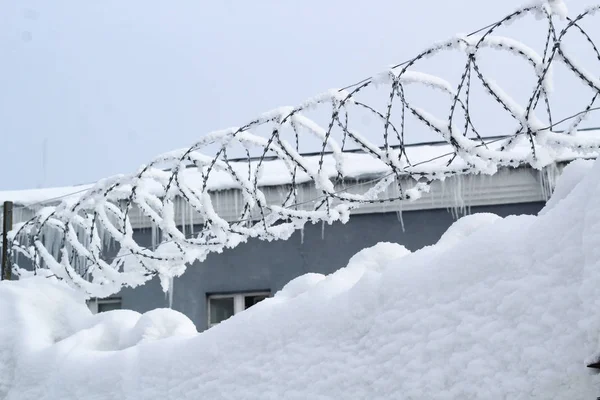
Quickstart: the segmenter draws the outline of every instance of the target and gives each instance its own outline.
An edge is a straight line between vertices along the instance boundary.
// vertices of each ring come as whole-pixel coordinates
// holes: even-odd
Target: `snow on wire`
[[[331,90],[296,107],[282,108],[269,112],[242,126],[208,134],[189,148],[164,154],[144,166],[135,174],[118,176],[100,181],[77,199],[40,210],[34,218],[15,227],[11,234],[13,259],[24,257],[32,267],[25,269],[14,262],[13,271],[21,276],[33,273],[57,276],[91,296],[104,297],[117,292],[124,286],[137,286],[158,275],[166,290],[170,279],[183,273],[187,265],[253,238],[265,240],[286,239],[308,222],[347,222],[352,209],[366,203],[380,203],[418,199],[433,181],[473,173],[494,174],[499,167],[528,164],[538,169],[553,163],[564,149],[595,156],[600,148],[600,139],[577,135],[577,127],[592,111],[600,90],[599,73],[586,70],[564,49],[563,39],[571,30],[600,62],[600,54],[593,41],[581,26],[581,21],[594,15],[600,6],[589,8],[574,18],[568,18],[562,1],[545,1],[519,9],[480,31],[432,46],[408,61],[342,90]],[[520,104],[486,75],[479,62],[479,53],[484,48],[499,50],[526,61],[533,68],[535,84],[526,104]],[[555,132],[549,94],[552,89],[552,66],[558,62],[565,64],[580,84],[591,89],[593,95],[586,107],[569,120],[569,129]],[[508,114],[516,123],[517,129],[505,139],[492,143],[484,139],[491,134],[475,127],[471,114],[472,87],[476,81],[486,90],[482,92],[500,106],[500,113]],[[405,135],[407,118],[412,118],[428,131],[439,135],[453,150],[443,162],[411,162],[406,150]],[[343,185],[348,176],[348,149],[350,145],[386,166],[386,172],[365,190],[350,190]],[[539,53],[519,41],[494,34],[498,29],[531,14],[547,22],[545,46]],[[415,71],[421,61],[450,51],[464,56],[464,67],[456,85],[437,76]],[[240,197],[239,214],[233,219],[218,214],[210,183],[216,175],[228,177]],[[417,85],[424,85],[449,98],[449,106],[442,119],[414,105],[405,89]],[[265,194],[261,174],[273,159],[280,161],[288,177],[285,194],[274,200]],[[131,220],[133,210],[149,219],[154,231],[159,232],[160,244],[155,247],[137,242]],[[181,201],[196,215],[197,231],[189,233],[175,221],[175,205]],[[360,113],[366,113],[381,125],[375,133],[378,145],[358,132]],[[309,137],[319,142],[320,153],[309,158],[300,154],[301,143]],[[307,202],[298,198],[298,189],[308,183],[315,188],[319,196]],[[231,153],[244,154],[242,159],[232,160]],[[394,196],[385,195],[394,185]],[[106,245],[107,237],[116,249]]]

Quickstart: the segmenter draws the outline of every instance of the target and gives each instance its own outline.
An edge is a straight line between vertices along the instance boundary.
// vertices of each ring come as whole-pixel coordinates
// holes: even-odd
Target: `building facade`
[[[471,176],[449,179],[445,182],[434,184],[430,193],[415,202],[394,203],[383,205],[366,205],[354,211],[348,223],[307,225],[302,231],[296,231],[289,240],[268,242],[254,239],[219,254],[212,254],[203,262],[189,266],[183,276],[174,280],[172,293],[164,293],[157,278],[138,288],[125,288],[116,298],[122,307],[142,312],[159,307],[171,307],[189,317],[201,331],[252,305],[258,299],[274,294],[294,278],[310,272],[329,274],[345,266],[353,255],[362,249],[384,241],[398,243],[413,251],[435,243],[454,221],[462,215],[477,213],[493,213],[502,217],[524,214],[536,214],[542,209],[560,170],[560,165],[540,172],[530,168],[504,169],[492,176]],[[139,243],[152,247],[152,233],[149,228],[142,228],[137,232]]]
[[[161,307],[171,307],[189,316],[200,331],[219,321],[209,315],[218,313],[220,319],[242,309],[236,303],[241,304],[240,297],[252,297],[273,294],[294,278],[309,272],[329,274],[345,266],[350,258],[361,249],[372,246],[379,242],[393,242],[401,244],[413,251],[436,242],[457,217],[452,210],[444,209],[405,211],[402,216],[403,224],[395,212],[354,215],[347,224],[322,225],[318,224],[305,227],[304,232],[298,231],[288,240],[271,242],[252,240],[220,254],[212,254],[203,262],[189,266],[183,276],[174,280],[172,293],[164,294],[157,278],[140,287],[124,289],[117,297],[122,307],[142,312]],[[544,205],[543,201],[526,203],[478,206],[471,207],[470,213],[488,212],[503,216],[522,214],[536,214]],[[139,233],[147,236],[150,244],[149,233]],[[225,304],[223,298],[229,299]]]
[[[95,313],[121,307],[143,312],[156,308],[170,307],[183,313],[195,323],[200,332],[274,294],[294,278],[309,272],[329,274],[345,266],[350,258],[361,249],[372,246],[379,242],[396,242],[413,251],[435,243],[453,222],[461,215],[484,212],[497,214],[502,217],[518,214],[535,214],[540,211],[552,190],[556,178],[560,173],[562,166],[557,164],[540,171],[527,167],[501,169],[496,175],[474,175],[450,178],[443,182],[435,182],[428,194],[413,202],[392,202],[381,205],[367,204],[353,211],[349,223],[321,224],[307,225],[303,230],[295,232],[289,240],[268,242],[254,239],[219,254],[212,254],[203,262],[197,262],[189,266],[183,276],[175,279],[169,293],[164,293],[157,278],[138,288],[126,288],[112,298],[94,300],[89,303]],[[150,222],[132,211],[131,220],[138,244],[151,248],[157,244],[157,235]],[[228,189],[215,193],[219,216],[238,215],[235,190]],[[176,221],[180,221],[182,231],[197,229],[200,223],[183,207],[176,208]],[[15,222],[27,219],[40,205],[23,205],[15,215]],[[282,185],[263,188],[267,196],[279,196],[285,191]],[[314,187],[301,187],[300,199],[315,197]],[[369,185],[371,176],[357,178],[352,184]],[[13,199],[18,205],[18,195],[13,194]]]

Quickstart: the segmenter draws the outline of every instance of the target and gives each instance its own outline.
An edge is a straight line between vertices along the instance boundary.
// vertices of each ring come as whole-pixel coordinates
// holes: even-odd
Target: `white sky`
[[[192,0],[162,1],[132,0],[0,0],[0,172],[0,189],[18,189],[87,183],[114,174],[131,172],[159,153],[189,145],[209,131],[243,124],[260,113],[282,105],[293,105],[329,88],[345,86],[413,56],[428,45],[460,32],[472,31],[498,19],[522,4],[519,0],[487,1],[480,0],[360,1],[353,0],[251,1],[220,0],[211,2]],[[591,1],[571,0],[568,5],[577,12]]]

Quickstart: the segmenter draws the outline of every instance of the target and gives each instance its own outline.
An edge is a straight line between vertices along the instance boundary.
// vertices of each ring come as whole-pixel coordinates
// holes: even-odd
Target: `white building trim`
[[[432,209],[464,209],[468,207],[525,203],[542,201],[546,201],[553,189],[554,182],[564,167],[560,165],[552,165],[540,171],[528,167],[510,168],[503,168],[493,175],[470,175],[447,178],[444,182],[437,181],[432,184],[430,192],[423,194],[422,198],[414,201],[398,201],[380,204],[365,204],[351,212],[355,214],[361,214],[414,211]],[[212,192],[216,212],[227,221],[236,221],[242,210],[241,192],[235,188]],[[176,200],[175,209],[175,221],[190,230],[194,224],[202,224],[202,219],[186,202]],[[318,199],[321,195],[310,182],[298,186],[297,202],[302,204],[299,209],[311,209],[314,205],[314,199]],[[361,177],[336,186],[341,190],[345,188],[350,192],[357,191],[364,192],[375,183],[376,175]],[[282,201],[287,194],[288,187],[282,186],[261,187],[268,202]],[[152,227],[151,221],[135,208],[129,213],[133,229],[143,229]],[[13,219],[15,224],[30,219],[41,205],[35,208],[27,207],[16,207]],[[398,196],[397,185],[390,185],[386,193],[382,194],[381,198]],[[414,183],[402,182],[403,187],[408,188]]]
[[[429,193],[414,201],[398,201],[380,204],[364,204],[351,212],[355,214],[363,214],[455,208],[464,210],[468,207],[479,206],[513,204],[546,201],[552,191],[555,179],[563,168],[559,166],[552,166],[540,171],[527,167],[502,169],[493,175],[469,175],[449,178],[443,182],[434,182]],[[242,210],[241,191],[233,189],[229,189],[212,193],[216,212],[227,221],[236,221]],[[201,218],[185,201],[177,201],[175,205],[175,221],[180,225],[191,229],[192,225],[203,223]],[[302,204],[298,209],[309,209],[314,206],[314,199],[319,199],[320,194],[313,185],[305,184],[299,186],[297,202]],[[287,193],[287,188],[283,186],[261,187],[268,202],[283,201]],[[134,209],[129,215],[133,227],[139,229],[152,227],[151,221],[140,212]],[[375,184],[372,176],[368,179],[358,179],[353,182],[344,182],[348,191],[359,190],[363,192]],[[390,185],[386,193],[381,198],[398,196],[397,185]],[[403,187],[409,188],[413,183],[403,183]],[[340,190],[345,187],[338,185]]]

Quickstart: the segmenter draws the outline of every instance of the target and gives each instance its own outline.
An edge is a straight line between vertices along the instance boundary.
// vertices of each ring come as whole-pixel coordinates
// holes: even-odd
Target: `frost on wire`
[[[539,169],[559,161],[566,151],[594,157],[600,148],[600,138],[577,133],[577,127],[592,111],[600,90],[599,72],[589,70],[564,48],[563,39],[568,34],[600,60],[597,48],[580,24],[585,19],[591,18],[600,6],[592,7],[569,19],[563,1],[545,1],[523,7],[477,33],[459,36],[433,46],[406,62],[342,90],[331,90],[296,107],[283,107],[264,114],[242,126],[210,133],[189,148],[163,154],[130,175],[115,176],[101,181],[75,200],[69,199],[57,206],[44,208],[32,219],[15,227],[11,234],[13,259],[25,260],[33,266],[33,271],[13,263],[16,275],[53,275],[91,296],[106,297],[126,286],[137,286],[158,275],[166,291],[173,277],[182,275],[189,264],[254,238],[265,240],[285,240],[307,223],[348,221],[351,210],[366,203],[384,203],[418,199],[434,181],[467,174],[494,174],[499,167],[529,165]],[[534,81],[528,101],[521,104],[487,76],[479,58],[482,49],[491,49],[525,61],[533,73]],[[557,62],[566,65],[579,84],[592,90],[588,105],[570,119],[568,129],[559,130],[553,116],[549,95],[553,91],[552,70]],[[430,160],[411,162],[406,150],[405,136],[408,118],[414,119],[424,130],[435,134],[451,146],[452,152]],[[504,139],[485,139],[496,133],[492,122],[488,132],[473,122],[470,105],[479,100],[478,96],[486,96],[497,104],[498,114],[509,115],[516,129]],[[385,167],[373,184],[364,189],[359,185],[348,185],[350,169],[348,151],[352,147]],[[514,39],[496,34],[499,29],[528,16],[534,16],[546,39],[543,48],[536,50]],[[459,54],[462,72],[455,82],[417,70],[421,62],[448,52]],[[414,87],[433,90],[447,98],[449,106],[443,114],[415,106],[408,93]],[[227,218],[216,212],[215,182],[224,182],[235,195],[237,216]],[[141,215],[150,222],[155,245],[150,246],[137,242],[130,218]],[[266,195],[264,188],[274,184],[264,178],[263,171],[276,164],[284,178],[278,183],[285,189],[276,197]],[[362,114],[378,122],[376,128],[370,127],[369,138],[359,132]],[[308,185],[315,189],[319,196],[311,199],[299,199],[299,188]],[[300,154],[305,142],[317,144],[319,152],[310,156]],[[185,209],[190,229],[176,218],[176,208]],[[471,90],[475,82],[485,90],[476,96]]]

